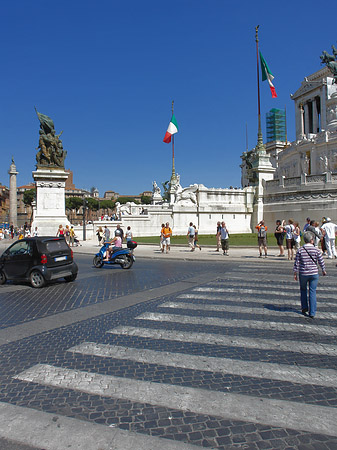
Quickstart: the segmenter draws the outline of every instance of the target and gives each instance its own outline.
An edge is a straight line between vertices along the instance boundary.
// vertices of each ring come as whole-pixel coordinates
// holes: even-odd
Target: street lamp
[[[86,211],[88,203],[87,199],[85,198],[83,198],[83,241],[86,241]]]

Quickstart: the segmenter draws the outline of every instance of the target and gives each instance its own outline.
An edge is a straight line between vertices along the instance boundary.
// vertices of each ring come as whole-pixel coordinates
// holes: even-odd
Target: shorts
[[[258,245],[261,246],[267,246],[267,241],[266,237],[258,237]]]
[[[284,235],[281,234],[283,233],[277,233],[275,237],[276,237],[277,245],[282,246],[284,241]]]
[[[229,239],[221,239],[221,244],[223,252],[224,251],[228,251],[229,247]]]
[[[166,244],[166,246],[170,246],[170,237],[166,237],[166,238],[164,237],[162,241],[162,244],[163,248]]]
[[[286,248],[289,249],[293,249],[295,245],[294,239],[286,239]]]

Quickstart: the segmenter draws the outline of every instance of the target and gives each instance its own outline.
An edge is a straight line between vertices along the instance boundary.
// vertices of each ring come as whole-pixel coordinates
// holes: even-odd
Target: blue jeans
[[[299,274],[300,289],[301,299],[301,304],[302,310],[305,309],[309,310],[309,316],[315,316],[316,312],[316,287],[317,289],[319,274],[311,275],[305,275]],[[307,286],[309,283],[309,309],[308,307]]]

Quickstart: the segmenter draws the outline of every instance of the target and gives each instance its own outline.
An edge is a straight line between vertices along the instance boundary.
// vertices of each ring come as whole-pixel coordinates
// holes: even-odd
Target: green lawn
[[[257,233],[249,233],[247,234],[230,234],[229,243],[233,246],[257,246]],[[199,245],[212,245],[216,246],[216,237],[213,235],[199,235]],[[135,237],[135,241],[139,243],[144,243],[159,244],[159,236],[150,236],[148,237]],[[180,244],[187,245],[188,241],[186,236],[173,236],[171,239],[171,244]],[[268,245],[277,246],[276,240],[273,233],[268,233],[267,238]]]

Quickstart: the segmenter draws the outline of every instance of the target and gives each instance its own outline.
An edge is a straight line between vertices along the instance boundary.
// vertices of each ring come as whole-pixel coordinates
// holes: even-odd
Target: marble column
[[[309,110],[308,103],[305,103],[304,106],[304,111],[305,115],[304,117],[305,121],[304,134],[308,136],[310,128],[309,127]]]
[[[304,108],[302,104],[300,104],[300,139],[303,139],[304,135],[305,137],[304,126]]]
[[[312,107],[313,123],[313,133],[316,134],[317,134],[318,126],[318,117],[317,106],[317,102],[316,98],[315,98],[312,103]]]
[[[14,164],[14,160],[12,157],[12,163],[8,172],[10,176],[9,189],[9,200],[10,204],[9,213],[9,223],[14,225],[15,228],[17,225],[17,177],[18,171],[17,173],[15,162]]]

